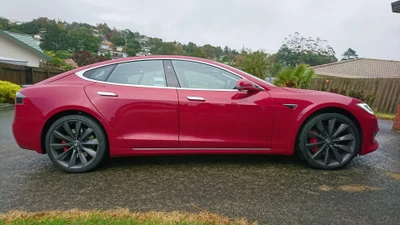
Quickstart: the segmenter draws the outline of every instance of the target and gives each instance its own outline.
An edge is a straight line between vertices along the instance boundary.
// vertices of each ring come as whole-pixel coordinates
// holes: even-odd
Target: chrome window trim
[[[194,62],[204,64],[218,68],[230,73],[234,74],[242,79],[246,79],[246,78],[234,72],[219,66],[210,63],[192,59],[186,59],[163,57],[159,57],[161,58],[149,58],[133,59],[125,61],[122,61],[112,62],[97,66],[88,68],[77,72],[74,74],[76,75],[82,79],[94,82],[107,84],[123,86],[132,87],[158,88],[171,89],[186,90],[190,90],[213,91],[220,91],[239,92],[239,90],[235,89],[205,89],[197,88],[167,87],[153,86],[143,85],[127,84],[115,83],[103,81],[96,80],[85,77],[83,75],[85,72],[90,70],[102,67],[116,64],[133,62],[137,61],[156,60],[179,60],[183,61]],[[260,88],[265,91],[265,89],[261,87]],[[258,87],[260,85],[256,83]]]

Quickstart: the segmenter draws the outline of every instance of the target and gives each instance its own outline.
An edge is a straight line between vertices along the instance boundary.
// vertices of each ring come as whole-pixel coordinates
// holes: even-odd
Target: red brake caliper
[[[310,143],[317,143],[318,141],[318,139],[316,138],[310,138],[309,144]],[[312,149],[312,150],[314,153],[317,152],[318,148],[317,146],[313,148]],[[318,133],[316,132],[318,131],[314,130],[311,132]]]
[[[63,150],[64,152],[68,150],[68,147],[64,147]],[[64,144],[67,142],[64,140],[63,139],[61,143]]]

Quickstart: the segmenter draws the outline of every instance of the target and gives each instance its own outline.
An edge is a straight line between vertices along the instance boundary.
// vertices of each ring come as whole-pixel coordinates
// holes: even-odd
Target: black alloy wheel
[[[47,132],[46,139],[46,150],[53,163],[64,171],[73,173],[86,172],[98,167],[104,159],[106,148],[106,138],[103,130],[97,122],[88,117],[80,115],[69,115],[61,118],[54,122]]]
[[[327,113],[323,114],[320,114],[310,119],[303,127],[299,136],[297,144],[300,151],[301,156],[306,159],[309,165],[315,168],[324,169],[331,169],[340,168],[344,166],[348,163],[359,153],[361,140],[359,132],[354,122],[342,114],[334,113]]]

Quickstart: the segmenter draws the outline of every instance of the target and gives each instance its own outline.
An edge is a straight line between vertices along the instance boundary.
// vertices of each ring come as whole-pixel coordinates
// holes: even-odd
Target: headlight
[[[368,104],[364,103],[357,103],[358,106],[362,108],[367,112],[373,115],[374,115],[374,113],[372,109],[370,108]]]

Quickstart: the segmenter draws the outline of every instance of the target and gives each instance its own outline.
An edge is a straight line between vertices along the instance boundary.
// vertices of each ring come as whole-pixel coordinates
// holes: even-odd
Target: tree
[[[203,52],[202,48],[197,46],[195,43],[191,42],[190,41],[187,45],[183,45],[183,48],[187,54],[187,55],[196,57],[205,58],[206,58],[206,54]]]
[[[10,28],[9,20],[3,17],[0,17],[0,29],[3,30],[9,30]]]
[[[311,80],[316,76],[314,70],[304,64],[301,64],[294,68],[286,68],[280,71],[274,83],[274,84],[278,86],[285,87],[300,88],[305,89],[309,88],[311,84]]]
[[[217,51],[215,47],[209,44],[207,44],[202,47],[202,49],[203,51],[206,56],[206,58],[213,59],[217,57]]]
[[[125,46],[126,42],[124,37],[122,35],[118,34],[114,35],[110,38],[110,40],[115,46]]]
[[[73,52],[80,50],[88,51],[93,52],[97,52],[100,43],[100,39],[92,35],[91,31],[84,27],[83,27],[69,31],[67,36],[68,38],[68,50],[70,50]]]
[[[111,60],[112,58],[112,56],[110,52],[106,52],[104,55],[105,58],[107,58],[107,60]]]
[[[126,44],[126,48],[129,48],[135,50],[137,52],[141,51],[141,46],[139,42],[133,38],[130,39],[129,38]]]
[[[61,58],[59,57],[60,51],[59,51],[55,53],[52,51],[44,51],[45,53],[46,54],[53,58],[53,59],[54,60],[50,61],[41,62],[41,67],[55,67],[64,70],[71,70],[75,67],[69,64],[64,61],[65,58]]]
[[[135,49],[135,48],[124,47],[126,48],[124,50],[128,55],[128,56],[132,57],[130,56],[136,56],[136,52],[137,53]]]
[[[349,49],[345,51],[342,55],[342,60],[357,59],[358,57],[358,55],[355,50],[354,50],[350,48],[347,48]]]
[[[29,22],[23,23],[17,26],[16,25],[16,29],[22,32],[23,33],[32,35],[36,34],[40,32],[39,24],[35,21],[33,21]]]
[[[92,55],[89,51],[78,51],[74,53],[72,58],[78,65],[79,66],[83,66],[98,62],[104,61],[108,60],[106,56],[97,56]]]
[[[65,59],[72,58],[72,53],[71,53],[67,51],[57,51],[53,54],[55,54],[55,57],[62,59]]]
[[[266,61],[268,54],[267,54],[262,51],[251,52],[250,49],[247,53],[237,57],[236,65],[235,66],[244,71],[260,78],[263,79],[266,77],[267,64]]]
[[[98,23],[100,24],[96,24],[98,25],[96,26],[99,32],[103,34],[105,34],[111,32],[111,30],[108,26],[107,23]]]
[[[47,25],[46,31],[43,36],[42,42],[40,46],[43,50],[51,50],[55,51],[60,50],[68,50],[68,44],[67,31],[63,29],[62,29],[55,23],[51,23]]]
[[[40,18],[36,19],[36,21],[41,29],[46,29],[48,24],[50,23],[50,20],[46,17],[38,17]]]
[[[202,58],[206,58],[206,55],[200,47],[196,47],[191,53],[190,55],[189,53],[190,56]]]
[[[290,35],[285,39],[283,44],[279,50],[276,54],[276,61],[286,66],[291,67],[295,67],[295,66],[303,63],[308,64],[312,66],[335,62],[338,60],[335,56],[335,52],[333,48],[327,44],[327,41],[320,38],[314,39],[310,37],[306,39],[297,32],[293,35]]]
[[[267,76],[271,76],[274,77],[282,70],[283,66],[282,64],[276,61],[276,54],[271,54],[273,55],[268,56],[266,62],[267,60]]]
[[[156,55],[186,55],[186,52],[184,48],[187,46],[181,44],[177,42],[163,42],[162,39],[156,38],[151,38],[149,41],[149,45],[151,48],[150,50],[151,54]],[[192,53],[195,55],[197,54],[201,55],[203,51],[199,52],[201,53],[195,52],[199,50],[194,50],[196,51]]]

